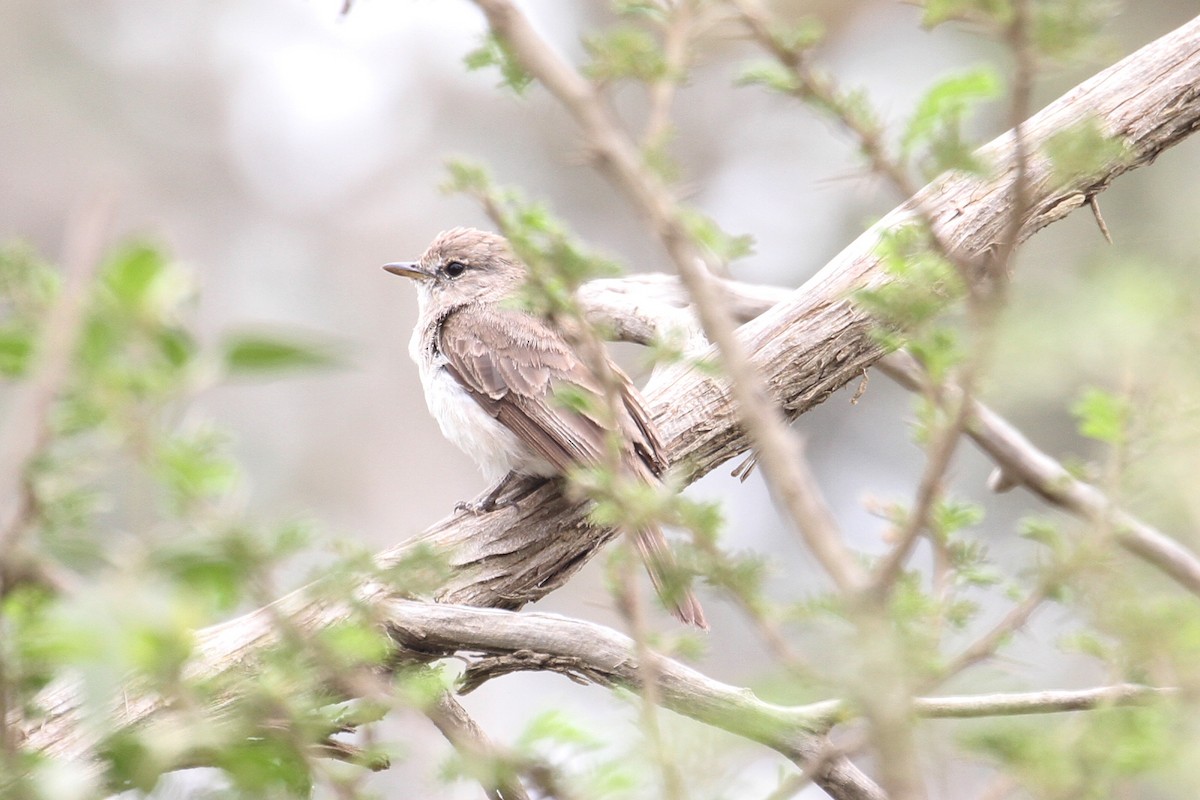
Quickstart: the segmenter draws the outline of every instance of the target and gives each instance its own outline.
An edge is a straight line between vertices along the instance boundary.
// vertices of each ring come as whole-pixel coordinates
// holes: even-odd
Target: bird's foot
[[[456,511],[464,511],[476,516],[491,512],[501,508],[519,508],[517,498],[510,499],[500,502],[499,498],[517,477],[515,472],[509,471],[499,482],[480,502],[459,501],[455,506]]]
[[[479,502],[460,501],[455,504],[455,511],[466,512],[476,516],[487,514],[499,509],[510,508],[519,509],[519,503],[515,500],[498,501],[490,496]]]

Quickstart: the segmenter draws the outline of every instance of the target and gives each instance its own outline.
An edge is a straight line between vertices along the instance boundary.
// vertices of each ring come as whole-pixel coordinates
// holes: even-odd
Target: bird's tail
[[[700,603],[688,584],[680,584],[678,567],[669,545],[660,528],[654,526],[640,529],[636,532],[635,541],[638,552],[646,567],[656,591],[674,616],[684,623],[707,630],[709,626]]]

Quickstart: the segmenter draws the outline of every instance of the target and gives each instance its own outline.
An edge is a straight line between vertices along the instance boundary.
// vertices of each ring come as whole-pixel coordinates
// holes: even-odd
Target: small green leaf
[[[797,92],[800,88],[800,82],[792,71],[777,61],[760,61],[748,65],[742,68],[736,83],[743,86],[758,85],[783,94],[791,94]]]
[[[825,38],[826,33],[824,23],[818,18],[814,16],[808,16],[793,24],[776,26],[770,33],[777,43],[785,49],[794,53],[813,48]]]
[[[1012,12],[1010,0],[925,0],[925,8],[922,21],[925,26],[932,27],[950,21],[990,22],[996,25],[1004,25],[1009,22]]]
[[[994,99],[1000,92],[1000,79],[991,67],[982,67],[943,79],[928,90],[920,101],[901,138],[902,151],[907,155],[920,143],[933,140],[946,131],[958,129],[963,119],[973,106],[983,101]]]
[[[506,45],[491,33],[484,37],[479,47],[464,56],[464,64],[469,71],[475,71],[490,67],[495,67],[501,72],[501,81],[499,86],[511,89],[515,93],[521,96],[534,80],[516,60]]]
[[[667,66],[659,44],[650,33],[640,28],[626,26],[585,38],[584,45],[591,57],[590,63],[584,68],[587,75],[595,80],[602,81],[618,80],[627,78],[649,82],[659,80],[667,75]]]
[[[587,728],[560,710],[553,709],[542,713],[530,721],[517,740],[517,747],[524,752],[530,752],[533,746],[541,743],[564,744],[585,751],[599,749],[604,742]]]
[[[308,760],[296,742],[288,740],[286,731],[265,730],[265,728],[254,736],[230,743],[215,752],[214,763],[225,772],[244,796],[269,797],[276,796],[311,797],[313,784]]]
[[[317,635],[319,640],[325,645],[332,656],[338,660],[340,667],[347,669],[370,665],[377,665],[382,663],[392,650],[382,627],[349,621],[344,621],[322,629]]]
[[[1079,432],[1084,436],[1113,445],[1121,443],[1125,438],[1132,410],[1128,400],[1097,388],[1088,388],[1070,410],[1077,419]]]
[[[24,326],[7,324],[0,327],[0,374],[9,377],[19,377],[26,374],[33,356],[34,346],[32,333]]]
[[[923,228],[915,224],[887,231],[881,237],[877,249],[885,271],[892,279],[889,283],[857,292],[854,298],[882,322],[902,329],[911,330],[932,321],[963,293],[962,283],[955,269],[933,249]],[[929,347],[947,358],[952,354],[951,341],[931,342]]]
[[[156,454],[156,472],[162,481],[180,503],[185,505],[199,499],[216,497],[231,489],[238,476],[237,464],[227,455],[227,437],[219,432],[205,429],[191,433],[175,435],[159,445]]]
[[[441,186],[442,190],[448,193],[466,193],[475,194],[489,191],[492,184],[491,176],[485,167],[479,163],[462,159],[455,158],[446,160],[446,166],[451,177]]]
[[[1036,49],[1040,53],[1051,58],[1062,60],[1086,55],[1104,40],[1099,34],[1119,10],[1119,4],[1108,0],[1044,0],[1032,5],[1033,15],[1031,38]]]
[[[593,417],[601,413],[603,398],[580,385],[571,383],[562,383],[555,387],[553,393],[554,402],[563,408],[581,414]]]
[[[937,534],[943,539],[964,529],[976,526],[984,519],[984,509],[976,504],[950,499],[945,499],[935,505],[932,515],[932,526]]]
[[[273,373],[331,367],[341,365],[341,360],[328,343],[317,343],[301,341],[294,336],[250,333],[229,335],[222,345],[225,368],[232,374],[239,375]]]
[[[1098,120],[1092,118],[1052,135],[1045,144],[1046,155],[1050,158],[1055,180],[1062,186],[1081,179],[1085,180],[1110,164],[1121,163],[1129,156],[1122,139],[1105,134]]]
[[[681,220],[695,241],[722,261],[726,263],[751,255],[754,251],[754,238],[747,234],[734,235],[726,232],[712,219],[696,209],[681,206],[679,210]]]
[[[144,243],[135,243],[125,246],[115,252],[103,271],[106,286],[121,305],[128,309],[141,309],[146,303],[157,280],[163,275],[167,268],[166,259],[158,250]]]
[[[1057,550],[1062,548],[1063,542],[1063,534],[1057,525],[1048,520],[1034,517],[1022,519],[1019,529],[1019,536]]]
[[[612,4],[614,12],[619,16],[640,17],[648,18],[660,22],[666,19],[662,4],[653,0],[615,0]]]

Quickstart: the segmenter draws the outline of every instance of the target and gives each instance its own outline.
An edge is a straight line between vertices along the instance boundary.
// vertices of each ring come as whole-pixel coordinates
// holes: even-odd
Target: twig
[[[21,553],[21,540],[36,513],[35,493],[27,471],[50,437],[49,416],[54,402],[69,377],[70,365],[83,324],[87,291],[100,258],[111,210],[109,200],[96,200],[76,213],[69,221],[63,257],[65,276],[58,296],[42,326],[36,370],[11,404],[0,440],[0,578],[0,598],[6,597],[20,582],[35,580],[55,585],[62,582],[55,567]],[[7,722],[14,704],[6,655],[0,655],[0,762],[10,774],[16,774],[19,760],[17,730]],[[0,618],[0,635],[7,637],[8,620]]]
[[[664,30],[663,55],[664,73],[649,86],[650,111],[640,145],[645,149],[661,147],[670,129],[670,112],[677,86],[687,71],[692,28],[695,22],[694,0],[671,0],[667,13],[668,17]]]
[[[459,753],[468,773],[481,783],[489,800],[530,800],[509,760],[501,757],[487,735],[452,696],[443,692],[425,712],[428,717]]]
[[[942,672],[943,677],[953,676],[991,656],[1007,638],[1026,625],[1031,617],[1048,598],[1049,586],[1042,584],[1030,593],[1022,602],[1015,606],[991,629],[967,646],[948,662]]]
[[[17,565],[13,563],[20,538],[32,508],[32,490],[27,484],[26,470],[48,439],[48,416],[54,400],[65,383],[84,317],[86,293],[99,261],[112,210],[110,199],[98,199],[73,216],[68,227],[63,257],[65,277],[58,298],[50,310],[42,327],[37,368],[9,410],[0,443],[0,488],[6,495],[0,514],[0,589],[7,590],[5,578]]]
[[[968,718],[1073,712],[1095,710],[1101,708],[1144,705],[1178,696],[1178,690],[1132,684],[1121,684],[1090,689],[933,698],[916,698],[913,709],[921,716],[927,718]]]
[[[1005,420],[978,401],[972,401],[968,434],[1000,467],[1008,479],[1017,481],[1051,504],[1089,521],[1110,519],[1118,543],[1127,550],[1155,566],[1194,594],[1200,595],[1200,559],[1177,542],[1151,526],[1115,506],[1101,490],[1076,478],[1057,461],[1036,447]],[[921,369],[914,359],[903,353],[895,353],[880,362],[880,369],[909,390],[921,391],[924,379]]]
[[[828,739],[823,740],[820,753],[809,762],[801,771],[789,776],[768,796],[765,800],[788,800],[813,782],[813,775],[832,759],[838,757],[848,757],[852,755],[865,745],[865,738],[857,735],[854,740],[836,745]]]

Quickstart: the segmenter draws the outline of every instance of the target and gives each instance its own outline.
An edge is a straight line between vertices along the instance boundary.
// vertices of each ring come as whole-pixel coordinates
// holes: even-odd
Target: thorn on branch
[[[1087,202],[1092,212],[1098,226],[1107,243],[1113,245],[1113,240],[1110,231],[1102,215],[1096,194],[1089,194],[1087,197]]]
[[[858,401],[863,397],[868,387],[869,381],[869,373],[865,368],[862,372],[862,378],[859,384],[850,400],[850,405],[857,405]]]
[[[987,479],[986,484],[987,488],[992,492],[996,494],[1002,494],[1007,492],[1020,485],[1020,481],[1001,467],[997,467],[992,470]]]

